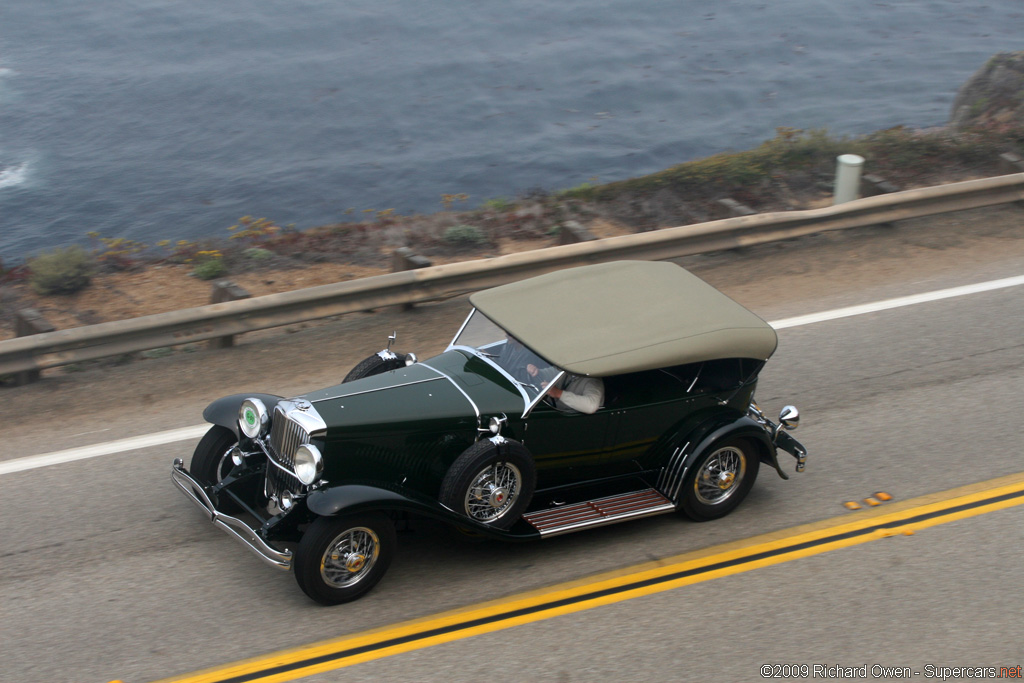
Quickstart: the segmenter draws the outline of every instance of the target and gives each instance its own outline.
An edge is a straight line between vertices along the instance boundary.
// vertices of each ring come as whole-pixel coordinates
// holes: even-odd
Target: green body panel
[[[650,375],[641,386],[618,391],[613,380],[608,381],[607,405],[591,415],[562,412],[541,402],[524,419],[525,399],[513,382],[484,360],[457,348],[418,364],[306,394],[328,426],[323,442],[326,481],[337,484],[358,480],[402,487],[435,497],[451,463],[480,437],[492,416],[508,418],[501,435],[524,443],[536,462],[538,489],[656,470],[675,446],[713,414],[744,413],[756,386],[756,378],[728,391],[681,393],[678,379],[658,374]]]
[[[475,442],[479,434],[478,409],[484,426],[490,417],[512,413],[520,416],[524,405],[523,398],[511,383],[485,362],[457,351],[451,351],[424,362],[307,394],[303,397],[311,402],[328,426],[322,445],[325,465],[324,478],[329,482],[364,480],[404,486],[429,495],[436,495],[446,471],[458,455]]]
[[[650,386],[650,393],[631,394],[628,401],[615,399],[592,415],[562,412],[540,403],[521,427],[522,440],[537,462],[539,488],[655,470],[661,467],[672,450],[713,415],[744,415],[756,387],[756,379],[726,394],[719,392],[672,396],[671,386]]]

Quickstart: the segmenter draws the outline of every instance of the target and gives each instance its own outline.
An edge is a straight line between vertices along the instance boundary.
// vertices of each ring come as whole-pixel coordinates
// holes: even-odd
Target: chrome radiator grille
[[[270,457],[291,471],[294,465],[294,454],[300,444],[307,443],[308,435],[302,427],[288,418],[284,409],[279,405],[275,409],[270,436]],[[272,464],[268,464],[266,488],[268,494],[279,495],[283,490],[298,491],[303,487],[297,478]]]
[[[275,410],[270,437],[270,443],[273,455],[275,455],[278,462],[291,470],[294,463],[294,454],[298,447],[309,440],[309,434],[297,423],[289,419],[286,412],[278,405]]]
[[[268,456],[285,469],[268,462],[265,491],[268,496],[276,496],[286,489],[294,493],[301,491],[304,487],[298,479],[290,473],[294,468],[294,456],[299,446],[310,441],[310,430],[319,431],[327,428],[322,419],[309,402],[296,399],[281,401],[275,408],[271,424],[271,429],[269,441]]]
[[[267,472],[265,491],[266,496],[279,496],[285,489],[294,493],[302,489],[301,482],[295,477],[269,464]]]

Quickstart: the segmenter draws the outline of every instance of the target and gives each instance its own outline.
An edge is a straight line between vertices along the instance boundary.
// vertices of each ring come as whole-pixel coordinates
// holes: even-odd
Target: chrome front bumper
[[[222,513],[217,510],[204,488],[184,467],[181,459],[176,457],[172,466],[171,479],[180,490],[201,509],[206,513],[212,523],[245,545],[267,563],[286,571],[291,568],[292,554],[289,550],[277,550],[266,543],[253,528],[240,519]]]

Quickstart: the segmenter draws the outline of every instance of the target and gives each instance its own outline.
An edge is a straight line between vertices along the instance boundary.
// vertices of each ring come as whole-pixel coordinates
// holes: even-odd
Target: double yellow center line
[[[314,674],[596,607],[872,541],[1006,508],[1024,503],[1024,472],[981,483],[718,546],[498,600],[366,632],[325,641],[159,682],[164,683],[229,683],[290,681]]]

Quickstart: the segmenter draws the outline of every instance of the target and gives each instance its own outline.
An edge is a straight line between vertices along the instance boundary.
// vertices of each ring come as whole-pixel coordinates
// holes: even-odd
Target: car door
[[[592,414],[561,411],[541,401],[524,421],[522,441],[533,456],[537,467],[538,480],[537,487],[542,488],[570,483],[591,477],[587,473],[599,466],[607,444],[607,436],[610,420],[610,410],[602,408]]]
[[[661,464],[650,457],[656,442],[669,435],[673,427],[689,414],[715,404],[714,398],[705,394],[691,391],[698,367],[680,366],[664,370],[654,370],[608,378],[606,382],[606,401],[609,411],[609,424],[603,458],[606,470],[612,475],[658,468]]]

